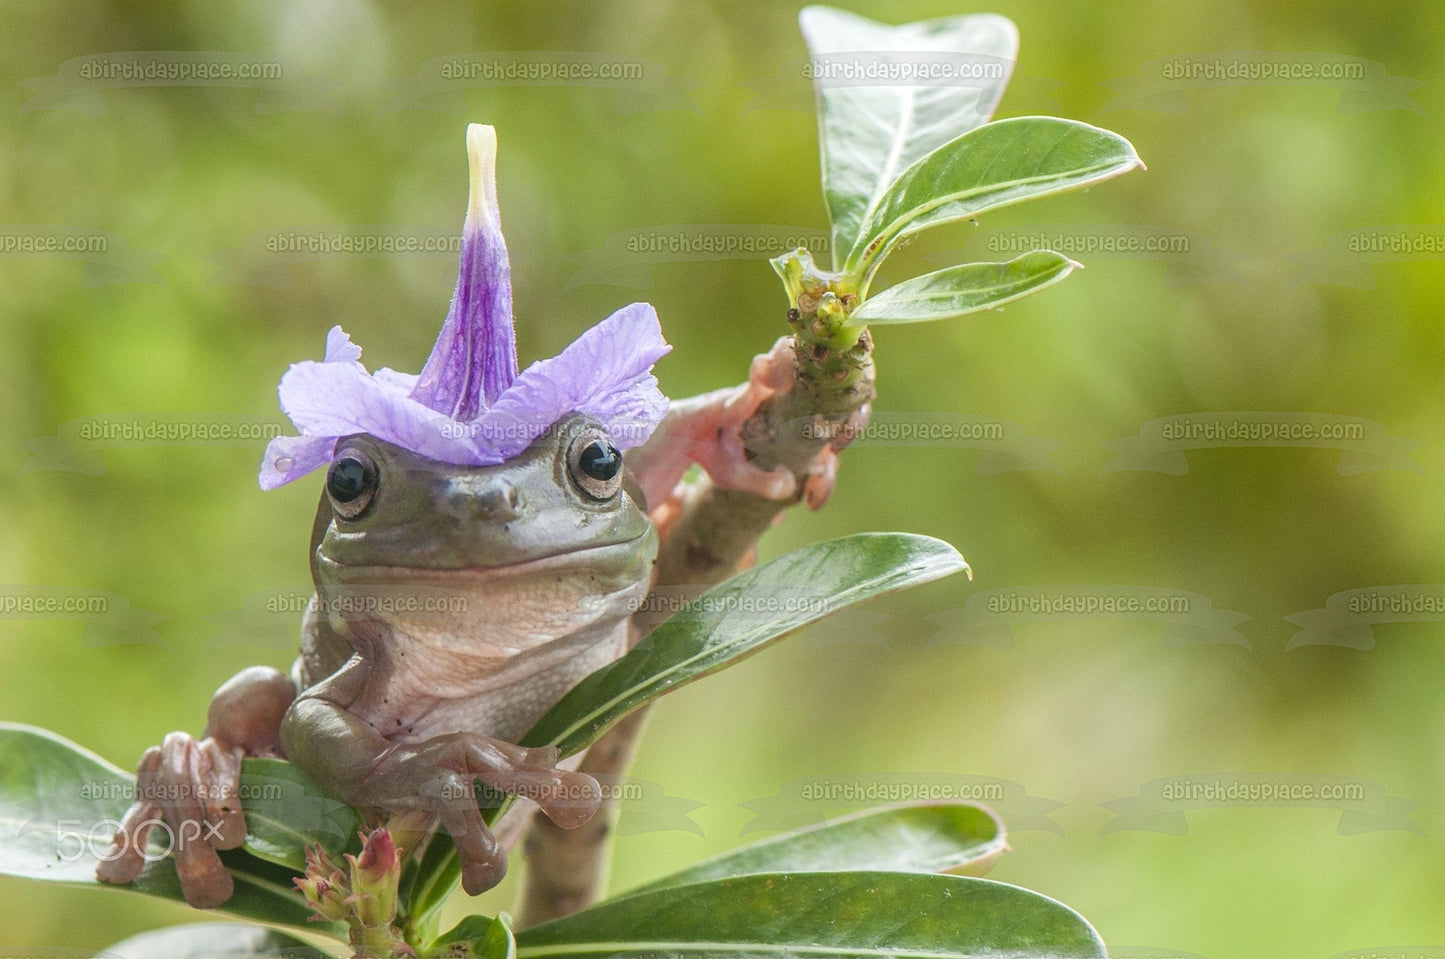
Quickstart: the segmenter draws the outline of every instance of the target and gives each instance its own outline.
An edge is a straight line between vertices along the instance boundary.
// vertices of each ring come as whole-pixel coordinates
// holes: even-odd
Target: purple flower
[[[456,465],[497,465],[521,452],[552,425],[572,412],[584,412],[600,422],[620,449],[645,443],[669,405],[649,370],[669,350],[652,306],[633,302],[596,325],[552,359],[536,362],[518,374],[511,303],[510,265],[498,217],[495,187],[496,138],[492,127],[472,124],[467,129],[471,184],[457,286],[442,331],[420,375],[410,375],[383,368],[371,375],[359,360],[361,351],[338,325],[328,332],[325,360],[294,363],[280,381],[280,405],[302,435],[277,437],[268,446],[259,476],[262,489],[274,489],[329,463],[339,437],[364,432],[432,459]]]

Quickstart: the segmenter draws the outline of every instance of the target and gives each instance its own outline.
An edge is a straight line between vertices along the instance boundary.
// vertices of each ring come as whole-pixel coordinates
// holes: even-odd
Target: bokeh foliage
[[[1445,628],[1439,621],[1378,626],[1376,648],[1285,647],[1296,628],[1283,619],[1350,587],[1445,582],[1440,550],[1442,469],[1438,259],[1377,264],[1372,288],[1297,282],[1291,255],[1346,229],[1441,221],[1441,34],[1421,28],[1430,5],[1072,4],[1011,0],[989,7],[1019,24],[1023,54],[999,116],[1050,113],[1100,123],[1129,137],[1151,168],[1094,190],[997,213],[980,228],[1129,223],[1175,230],[1239,256],[1202,282],[1154,259],[1072,254],[1089,268],[1038,297],[956,323],[878,330],[879,412],[988,414],[1057,441],[1061,470],[978,474],[979,451],[945,446],[866,446],[847,451],[836,496],[821,513],[795,516],[764,543],[765,555],[848,532],[899,528],[955,543],[976,570],[873,606],[890,618],[823,626],[675,696],[658,708],[636,774],[697,802],[700,831],[624,834],[616,851],[615,886],[641,883],[738,844],[753,801],[798,778],[938,771],[1009,779],[1066,805],[1052,815],[1065,835],[1023,830],[992,874],[1070,903],[1111,941],[1219,956],[1326,955],[1364,946],[1445,941],[1442,913]],[[460,131],[468,119],[498,126],[502,217],[513,253],[522,361],[553,354],[594,321],[634,298],[655,303],[674,351],[657,369],[665,392],[679,396],[733,383],[784,328],[782,295],[764,257],[657,263],[650,288],[569,284],[576,256],[623,230],[675,224],[774,224],[826,230],[810,112],[752,108],[754,85],[804,56],[792,5],[647,2],[502,8],[431,3],[82,3],[66,10],[22,0],[0,10],[10,82],[0,100],[0,221],[100,228],[163,256],[148,281],[88,286],[77,262],[0,256],[0,446],[0,583],[99,588],[163,615],[166,645],[87,645],[79,623],[0,618],[0,716],[50,727],[125,766],[170,728],[199,729],[211,690],[243,665],[289,661],[288,644],[218,645],[208,618],[263,590],[303,586],[315,482],[261,495],[254,482],[260,446],[122,449],[105,453],[105,475],[23,470],[26,442],[78,417],[163,410],[271,416],[285,364],[320,354],[326,328],[340,321],[377,365],[418,369],[444,315],[456,264],[447,255],[325,258],[284,269],[289,286],[217,283],[213,254],[290,225],[401,223],[444,232],[460,226],[465,184]],[[1339,475],[1337,451],[1290,448],[1193,451],[1188,474],[1100,471],[1113,455],[1100,445],[1162,415],[1211,410],[1304,410],[1362,416],[1420,443],[1420,468]],[[1336,809],[1262,808],[1191,811],[1187,835],[1103,830],[1113,814],[1099,806],[1162,776],[1238,772],[1350,775],[1430,805],[1413,816],[1423,830],[1338,835]],[[102,114],[31,109],[21,81],[53,74],[67,58],[123,50],[247,51],[281,57],[334,84],[335,109],[258,113],[255,89],[111,89]],[[1253,617],[1239,628],[1253,647],[1161,643],[1159,624],[1129,619],[1021,623],[1009,648],[928,641],[973,591],[1045,583],[1148,585],[1188,590]],[[651,60],[692,85],[693,108],[624,112],[613,89],[516,86],[462,91],[455,112],[383,109],[386,83],[437,57],[483,50],[599,51]],[[1245,85],[1188,91],[1186,112],[1106,108],[1118,91],[1104,85],[1154,59],[1233,50],[1312,51],[1365,57],[1426,85],[1407,94],[1418,109],[1341,110],[1338,87]],[[188,914],[134,898],[1,882],[3,941],[91,949]],[[931,232],[890,259],[883,281],[956,262],[974,227]],[[934,1],[857,4],[859,13],[896,22],[963,11]],[[512,881],[467,910],[506,908]]]

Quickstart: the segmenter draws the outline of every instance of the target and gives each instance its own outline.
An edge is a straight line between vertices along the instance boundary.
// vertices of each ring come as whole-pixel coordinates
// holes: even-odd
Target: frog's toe
[[[159,803],[142,797],[138,789],[137,797],[125,814],[108,850],[103,854],[96,870],[96,876],[99,881],[118,884],[127,884],[135,880],[144,869],[146,845],[151,829],[162,822],[162,812]],[[137,770],[138,778],[153,777],[161,762],[161,749],[151,746],[143,755]]]
[[[825,448],[814,463],[804,483],[803,497],[809,509],[816,510],[822,507],[830,496],[835,485],[838,468],[838,457],[836,452],[830,448]]]
[[[553,770],[549,774],[538,776],[518,793],[535,802],[556,825],[565,829],[577,828],[589,821],[599,808],[601,801],[601,788],[594,778],[584,773]]]
[[[506,849],[498,842],[481,814],[472,785],[473,777],[487,781],[490,777],[478,776],[473,765],[478,757],[469,754],[478,752],[478,744],[464,743],[464,761],[445,760],[440,769],[433,769],[416,790],[419,808],[434,815],[453,840],[461,867],[463,887],[469,895],[478,895],[496,886],[505,876],[508,861]],[[452,751],[460,740],[449,740],[446,749]]]
[[[487,826],[474,802],[444,804],[440,810],[440,818],[443,826],[451,836],[456,847],[462,871],[462,886],[469,895],[478,895],[498,885],[506,874],[508,861],[507,852],[497,841]]]
[[[234,880],[221,862],[215,848],[204,842],[193,841],[185,844],[178,842],[175,849],[175,865],[183,894],[188,904],[197,909],[209,909],[218,907],[230,899],[234,891]]]
[[[191,755],[191,780],[199,789],[209,827],[207,831],[207,842],[218,849],[232,849],[243,845],[247,835],[247,828],[239,796],[239,784],[244,751],[239,747],[228,746],[208,737],[196,743]]]
[[[756,390],[769,395],[774,392],[781,392],[792,388],[796,379],[797,362],[793,338],[789,336],[783,336],[776,341],[768,353],[756,355],[751,362],[749,372],[749,383]]]
[[[487,785],[533,801],[556,823],[564,828],[575,828],[590,819],[600,805],[601,793],[597,781],[587,774],[557,769],[560,753],[555,746],[527,748],[484,737],[477,737],[473,744],[473,755],[479,761],[468,770]]]
[[[505,876],[507,868],[507,852],[498,845],[490,857],[480,854],[470,858],[462,857],[462,884],[465,892],[470,895],[480,895],[498,885]]]
[[[735,490],[752,494],[768,500],[787,501],[796,496],[797,484],[794,475],[785,467],[779,466],[771,470],[762,470],[748,458],[745,442],[738,433],[725,433],[717,445],[703,450],[695,458],[717,488]]]

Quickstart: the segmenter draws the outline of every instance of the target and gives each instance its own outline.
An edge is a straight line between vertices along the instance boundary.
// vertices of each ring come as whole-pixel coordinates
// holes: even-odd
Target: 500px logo
[[[75,862],[87,858],[104,862],[116,860],[131,853],[129,834],[121,830],[121,823],[113,819],[100,820],[82,833],[83,821],[66,819],[54,822],[56,857],[63,862]],[[179,834],[162,818],[153,818],[139,825],[136,835],[164,835],[163,848],[156,850],[154,840],[148,840],[146,848],[137,850],[146,863],[163,859],[191,843],[221,839],[220,825],[190,820],[183,822]]]

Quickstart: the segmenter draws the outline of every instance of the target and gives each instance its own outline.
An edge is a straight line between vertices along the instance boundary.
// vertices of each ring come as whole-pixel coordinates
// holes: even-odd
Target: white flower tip
[[[467,126],[466,139],[469,162],[469,195],[466,225],[468,229],[478,229],[485,220],[499,227],[499,217],[495,178],[497,147],[496,132],[493,126],[473,123]]]

